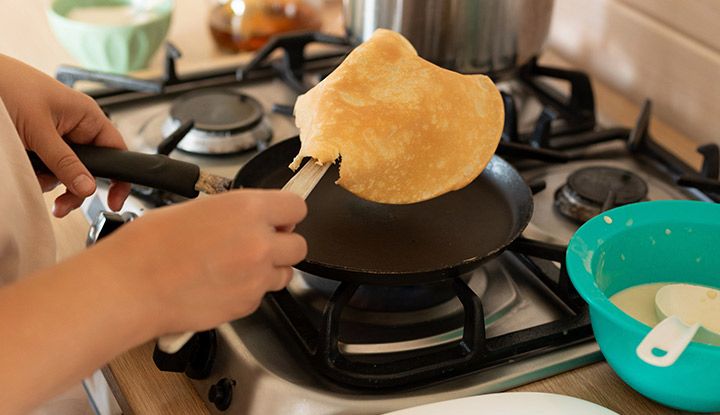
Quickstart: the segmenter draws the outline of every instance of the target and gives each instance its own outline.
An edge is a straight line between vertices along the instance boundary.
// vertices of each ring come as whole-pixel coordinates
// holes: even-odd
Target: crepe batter
[[[611,302],[627,314],[639,321],[651,327],[657,325],[660,321],[656,313],[655,297],[659,289],[671,283],[651,283],[630,287],[617,293],[610,297]],[[708,316],[701,315],[702,309],[689,307],[683,315],[683,321],[687,324],[693,324],[698,321],[706,328],[716,332],[720,332],[720,319],[708,318]],[[698,300],[703,302],[720,301],[720,297],[717,294],[717,290],[708,288],[706,296]]]
[[[651,327],[657,325],[660,321],[656,314],[655,299],[657,292],[663,287],[671,283],[655,283],[638,285],[627,288],[617,293],[610,297],[610,301],[624,312],[639,321]]]

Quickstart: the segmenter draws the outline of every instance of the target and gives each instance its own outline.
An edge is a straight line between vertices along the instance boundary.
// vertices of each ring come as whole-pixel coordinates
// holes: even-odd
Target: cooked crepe
[[[302,145],[299,153],[290,166],[294,171],[305,157],[310,156],[319,164],[333,163],[340,157],[340,177],[336,183],[362,198],[381,203],[405,204],[423,201],[466,186],[480,174],[492,157],[500,140],[504,119],[503,103],[499,91],[488,77],[481,75],[464,75],[441,68],[419,57],[411,44],[399,34],[379,28],[370,39],[352,51],[339,67],[315,87],[297,99],[294,111]]]

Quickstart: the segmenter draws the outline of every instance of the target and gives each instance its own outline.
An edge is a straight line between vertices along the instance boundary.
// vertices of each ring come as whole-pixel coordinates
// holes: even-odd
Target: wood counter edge
[[[125,394],[124,394],[111,369],[108,365],[100,369],[103,376],[108,384],[110,391],[118,404],[121,410],[124,415],[135,415],[130,405],[125,398]]]
[[[152,359],[154,341],[134,348],[112,360],[103,370],[112,391],[123,411],[124,415],[180,414],[189,415],[209,415],[210,413],[191,384],[189,379],[184,374],[163,372],[156,368]]]

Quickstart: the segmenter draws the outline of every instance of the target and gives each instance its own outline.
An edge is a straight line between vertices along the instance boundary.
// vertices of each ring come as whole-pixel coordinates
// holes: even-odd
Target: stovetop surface
[[[554,205],[555,194],[566,182],[570,174],[584,167],[597,166],[615,167],[635,173],[647,183],[648,187],[647,200],[691,199],[696,197],[692,193],[673,184],[665,177],[659,173],[654,165],[640,158],[632,157],[626,150],[623,142],[614,142],[596,146],[593,151],[601,155],[596,158],[577,161],[565,164],[546,166],[521,171],[523,176],[528,182],[544,180],[547,188],[534,196],[535,205],[532,219],[524,233],[526,237],[553,243],[566,245],[580,225],[570,220],[559,213]]]
[[[266,302],[259,311],[249,317],[221,325],[217,330],[219,341],[216,361],[209,378],[192,381],[202,398],[206,399],[209,388],[223,378],[230,378],[235,384],[235,394],[229,410],[221,412],[209,404],[209,408],[216,413],[251,414],[287,413],[302,414],[379,413],[414,405],[475,394],[501,391],[602,359],[595,342],[584,340],[538,354],[517,356],[501,365],[489,367],[447,380],[441,380],[409,388],[371,391],[339,385],[318,374],[307,360],[271,305]],[[564,246],[579,225],[560,215],[554,207],[554,194],[565,182],[568,175],[582,167],[601,165],[621,168],[634,172],[648,183],[648,200],[697,198],[702,196],[674,185],[652,162],[629,154],[625,141],[613,141],[593,146],[585,151],[598,156],[560,164],[522,163],[515,164],[528,183],[544,180],[546,188],[534,195],[534,215],[523,236]],[[491,338],[572,316],[575,312],[527,270],[514,253],[507,252],[483,265],[483,277],[471,277],[469,287],[485,301],[487,338]],[[171,106],[172,99],[158,99],[126,106],[116,104],[110,114],[131,150],[154,153],[163,137],[162,128]],[[273,104],[292,105],[298,95],[279,78],[264,81],[230,85],[223,88],[245,93],[259,100],[273,129],[272,144],[297,135],[292,118],[272,111]],[[386,344],[349,338],[340,346],[345,353],[377,353],[445,343],[461,337],[462,327],[453,322],[435,334],[408,341],[399,340]],[[225,156],[205,156],[174,150],[170,157],[195,163],[208,172],[231,178],[257,151],[253,150]],[[501,90],[513,93],[518,101],[520,133],[530,133],[543,106],[513,80],[499,84]],[[106,189],[101,185],[96,195],[84,204],[83,208],[91,222],[103,210],[107,210],[105,203]],[[154,204],[132,196],[123,209],[140,215]],[[302,297],[309,292],[297,275],[288,289],[295,296]],[[322,309],[325,299],[312,293],[306,303],[309,308]],[[552,274],[558,274],[559,264],[544,260],[543,265]],[[444,305],[445,310],[422,311],[432,315],[458,306]]]

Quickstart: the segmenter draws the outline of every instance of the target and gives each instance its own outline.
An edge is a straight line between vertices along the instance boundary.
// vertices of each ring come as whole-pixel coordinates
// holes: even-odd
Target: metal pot
[[[539,53],[548,33],[554,0],[343,0],[346,31],[352,40],[358,43],[368,39],[377,27],[391,29],[404,35],[414,46],[422,57],[443,67],[465,73],[488,73],[496,76],[520,66]]]

